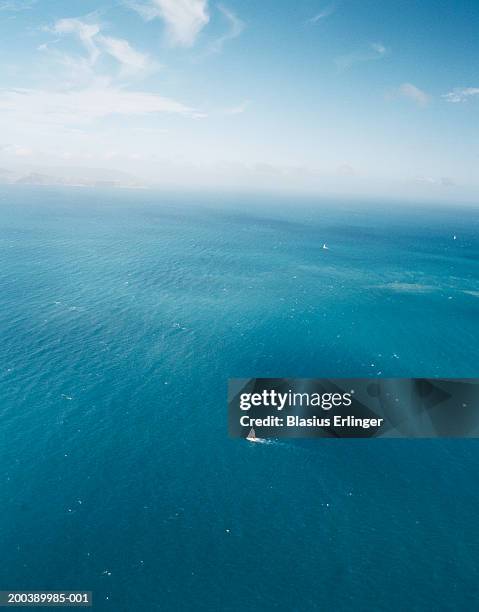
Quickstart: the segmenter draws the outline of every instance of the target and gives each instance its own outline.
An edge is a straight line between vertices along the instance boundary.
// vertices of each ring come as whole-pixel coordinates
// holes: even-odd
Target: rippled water
[[[479,450],[476,441],[324,440],[301,444],[254,445],[227,438],[226,383],[229,376],[478,376],[479,220],[478,210],[305,200],[158,194],[150,192],[6,187],[0,189],[0,528],[2,589],[85,589],[94,591],[95,610],[287,610],[468,609],[477,601],[479,563],[477,469]]]

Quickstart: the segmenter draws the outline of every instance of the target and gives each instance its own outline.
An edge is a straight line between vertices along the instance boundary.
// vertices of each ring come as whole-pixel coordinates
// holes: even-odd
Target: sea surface
[[[228,377],[353,377],[379,376],[478,377],[479,349],[479,214],[477,208],[287,197],[157,193],[148,191],[10,186],[0,190],[0,590],[92,590],[95,610],[121,612],[160,611],[474,610],[479,602],[479,440],[317,440],[306,443],[255,444],[227,438],[226,386]]]

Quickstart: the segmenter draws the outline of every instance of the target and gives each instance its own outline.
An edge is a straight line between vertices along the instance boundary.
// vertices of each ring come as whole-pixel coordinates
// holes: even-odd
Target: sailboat
[[[251,428],[246,439],[251,442],[259,442],[263,441],[261,439],[256,437],[255,431],[254,428]]]
[[[324,243],[322,249],[325,250],[329,250],[329,247],[325,244],[327,243]]]

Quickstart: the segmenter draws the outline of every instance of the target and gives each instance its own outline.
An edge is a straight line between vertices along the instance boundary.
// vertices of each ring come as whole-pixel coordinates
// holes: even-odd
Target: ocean
[[[92,590],[95,611],[162,611],[461,610],[476,608],[479,593],[478,440],[320,440],[262,445],[228,438],[226,394],[229,377],[478,377],[479,348],[479,213],[472,207],[246,195],[170,194],[151,191],[6,186],[0,187],[0,590]]]

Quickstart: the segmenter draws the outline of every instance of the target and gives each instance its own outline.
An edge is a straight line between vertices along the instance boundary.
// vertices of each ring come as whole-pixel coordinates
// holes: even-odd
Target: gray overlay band
[[[282,438],[322,438],[381,437],[398,438],[479,437],[479,379],[271,379],[250,378],[230,380],[228,392],[229,416],[229,433],[231,437]],[[325,411],[321,406],[303,405],[287,405],[281,410],[274,406],[261,404],[242,410],[240,404],[242,398],[271,391],[281,394],[303,394],[303,400],[306,396],[330,394],[350,394],[351,405],[333,406]],[[279,418],[283,425],[259,425],[267,416]],[[286,426],[287,416],[302,419],[303,426]],[[316,424],[322,418],[323,425],[305,426],[305,419],[314,420]],[[370,423],[366,428],[353,423]],[[371,426],[375,419],[379,422],[377,426]]]

